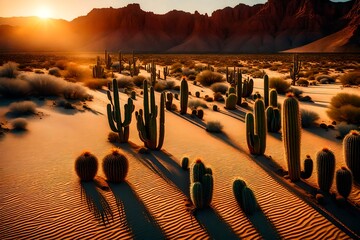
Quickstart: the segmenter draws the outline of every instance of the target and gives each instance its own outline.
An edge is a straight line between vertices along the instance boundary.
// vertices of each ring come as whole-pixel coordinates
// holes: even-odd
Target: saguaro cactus
[[[188,84],[185,78],[183,78],[181,82],[180,95],[180,112],[181,114],[185,114],[187,113],[188,101],[189,90],[188,89]]]
[[[164,80],[166,80],[166,79],[169,74],[168,66],[165,66],[163,69]]]
[[[112,86],[113,92],[113,96],[112,98],[110,90],[107,91],[107,95],[110,102],[107,106],[107,110],[108,122],[110,127],[112,131],[118,133],[119,137],[121,143],[125,143],[128,142],[129,136],[129,126],[131,122],[132,118],[132,113],[134,110],[133,100],[129,97],[127,104],[124,105],[124,121],[122,121],[121,113],[120,108],[120,102],[117,79],[113,79]]]
[[[346,163],[349,169],[351,170],[355,180],[359,182],[360,182],[360,132],[355,130],[354,130],[347,134],[343,140],[343,152],[345,160]]]
[[[119,73],[121,73],[122,69],[122,54],[120,50],[118,54],[119,56],[118,55],[119,61]]]
[[[290,76],[292,80],[292,85],[295,85],[296,81],[300,78],[299,74],[301,66],[301,61],[298,60],[298,56],[299,55],[295,54],[293,56],[293,65],[290,69]]]
[[[140,109],[139,112],[135,112],[137,123],[137,131],[138,129],[140,139],[144,142],[145,146],[146,147],[152,150],[160,150],[163,144],[164,139],[165,127],[165,92],[161,93],[160,104],[160,117],[159,124],[160,122],[159,137],[159,141],[158,138],[157,125],[158,107],[155,103],[155,96],[154,89],[151,85],[150,90],[148,88],[147,82],[145,79],[143,85],[144,99],[143,106],[144,110]],[[149,92],[150,91],[150,102],[149,99]]]
[[[335,171],[335,157],[332,151],[326,148],[323,148],[322,150],[317,153],[317,165],[318,179],[318,183],[319,187],[322,191],[327,192],[329,191],[333,182],[334,175]]]
[[[242,74],[240,69],[238,67],[237,72],[237,76],[236,89],[237,101],[237,105],[239,105],[240,106],[242,102]]]
[[[267,108],[269,105],[269,79],[268,75],[264,75],[264,97],[265,107]]]
[[[105,52],[105,64],[107,69],[110,69],[112,65],[112,60],[110,55],[107,51],[106,49]]]
[[[96,65],[93,68],[93,78],[103,78],[104,76],[104,69],[101,65],[100,61],[100,57],[97,57],[97,61]]]
[[[259,155],[263,155],[265,151],[266,147],[266,126],[265,109],[264,103],[261,99],[257,99],[255,102],[254,110],[255,114],[255,125],[254,122],[254,115],[251,113],[247,113],[246,118],[246,134],[248,147],[250,151],[251,154]]]
[[[292,181],[296,181],[300,179],[301,170],[300,167],[300,149],[301,127],[299,107],[299,103],[292,94],[288,94],[286,99],[284,101],[282,111],[282,131],[284,147],[285,157],[287,161],[289,176]]]

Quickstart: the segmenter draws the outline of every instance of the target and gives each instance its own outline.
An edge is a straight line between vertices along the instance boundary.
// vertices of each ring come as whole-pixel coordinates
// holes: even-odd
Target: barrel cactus
[[[116,149],[113,149],[112,152],[104,157],[102,166],[106,177],[108,181],[116,183],[123,182],[125,179],[127,175],[129,166],[128,160],[125,155],[120,152]]]
[[[212,200],[213,194],[213,176],[210,174],[206,174],[202,177],[202,181],[201,182],[203,186],[203,196],[204,206],[209,206]]]
[[[191,184],[190,190],[190,194],[191,200],[195,207],[200,209],[203,208],[203,202],[204,204],[203,195],[203,187],[201,182],[195,182]]]
[[[264,75],[264,97],[265,107],[268,107],[269,105],[269,79],[268,75]]]
[[[242,192],[245,186],[246,186],[246,182],[242,179],[240,178],[236,178],[233,183],[233,193],[236,200],[242,209],[243,207],[243,203]]]
[[[280,110],[271,106],[269,106],[266,110],[267,128],[268,132],[276,132],[280,131],[281,127],[281,117]]]
[[[231,110],[232,110],[236,109],[237,97],[235,93],[231,93],[231,95],[230,93],[226,99],[225,104],[225,108]]]
[[[181,160],[181,165],[182,169],[187,170],[189,165],[189,158],[187,157],[183,157],[182,162]]]
[[[301,178],[306,179],[310,178],[312,174],[313,168],[313,161],[309,155],[307,155],[305,160],[304,161],[304,171],[301,171]]]
[[[285,157],[287,161],[289,175],[290,181],[299,181],[301,172],[300,165],[300,153],[301,123],[299,107],[299,104],[293,94],[288,94],[283,104],[282,113],[282,131],[284,147]]]
[[[258,208],[258,204],[256,200],[255,196],[252,190],[246,186],[245,186],[242,191],[242,196],[243,206],[242,208],[245,213],[250,215],[256,212]]]
[[[180,112],[181,114],[185,114],[187,113],[188,101],[189,90],[188,89],[188,84],[185,78],[183,78],[181,82],[180,95]]]
[[[269,102],[270,106],[274,107],[278,107],[277,98],[277,93],[276,89],[271,89],[269,93]]]
[[[343,138],[343,152],[345,160],[346,163],[348,167],[352,172],[353,176],[356,181],[360,182],[360,132],[355,130],[353,130]]]
[[[332,185],[335,171],[335,157],[334,153],[330,150],[326,148],[323,148],[322,150],[317,153],[317,165],[318,179],[318,183],[319,187],[322,191],[327,192],[329,191]]]
[[[202,178],[205,174],[205,168],[206,170],[204,163],[200,160],[202,159],[197,159],[192,165],[190,170],[190,181],[193,182],[200,182]]]
[[[338,193],[346,199],[349,195],[351,191],[352,185],[352,173],[347,168],[343,167],[342,168],[337,170],[336,173],[336,184]]]
[[[83,153],[76,159],[75,164],[75,170],[78,176],[81,180],[82,181],[91,181],[96,175],[98,168],[98,161],[95,155],[94,155],[87,151]]]

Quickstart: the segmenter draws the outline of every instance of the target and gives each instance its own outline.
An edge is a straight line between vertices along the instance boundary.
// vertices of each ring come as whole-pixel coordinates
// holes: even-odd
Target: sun
[[[41,18],[44,19],[50,18],[51,16],[51,11],[48,7],[44,6],[43,6],[39,8],[38,7],[36,15]]]

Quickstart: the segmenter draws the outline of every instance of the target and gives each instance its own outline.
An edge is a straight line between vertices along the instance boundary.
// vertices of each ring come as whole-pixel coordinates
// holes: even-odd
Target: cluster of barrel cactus
[[[201,160],[197,159],[192,165],[190,169],[190,194],[191,200],[194,206],[198,209],[204,208],[208,207],[211,203],[213,194],[213,183],[214,185],[213,179],[212,172],[211,168],[207,168]]]
[[[152,150],[160,150],[163,144],[165,131],[165,92],[161,92],[160,103],[160,109],[155,103],[155,97],[154,88],[151,86],[149,90],[148,89],[147,81],[144,79],[143,88],[143,108],[135,112],[137,123],[137,131],[138,129],[140,139],[144,142],[145,146],[146,147]],[[160,125],[158,134],[157,127],[157,122],[158,110],[160,116],[159,123]],[[148,96],[150,91],[150,97]]]
[[[281,116],[280,111],[277,106],[277,93],[275,89],[271,89],[269,95],[268,93],[270,100],[270,104],[267,108],[266,110],[267,122],[267,128],[268,132],[276,132],[280,131],[281,127]],[[266,97],[265,99],[265,104],[266,106]],[[269,99],[267,99],[268,103],[269,101]]]
[[[327,148],[323,148],[321,151],[317,152],[316,161],[317,159],[317,164],[318,184],[320,189],[325,192],[329,192],[333,182],[335,171],[335,156],[333,152]]]
[[[132,118],[132,113],[135,108],[133,104],[133,100],[129,97],[127,104],[124,105],[124,120],[122,121],[120,106],[120,102],[118,88],[118,84],[116,79],[113,79],[112,84],[113,94],[112,98],[110,90],[107,91],[107,96],[110,102],[107,106],[107,110],[108,122],[110,127],[112,131],[118,133],[119,137],[120,143],[124,143],[128,142],[129,136],[129,126],[131,122]],[[109,90],[111,88],[109,85]]]
[[[240,206],[241,208],[245,213],[250,215],[254,213],[259,209],[257,201],[253,192],[246,184],[246,182],[240,178],[236,178],[233,183],[233,193],[236,200]]]
[[[230,87],[228,91],[227,97],[225,103],[225,108],[231,110],[237,109],[236,108],[238,98],[236,94],[236,91],[234,87]]]
[[[360,132],[355,130],[353,130],[343,138],[343,152],[346,164],[348,167],[352,172],[353,176],[356,181],[360,182]]]
[[[108,181],[112,182],[117,183],[124,181],[127,175],[129,167],[128,161],[125,155],[121,153],[118,149],[113,149],[110,153],[103,158],[102,167],[106,177]],[[96,156],[87,151],[83,152],[75,161],[75,170],[81,181],[92,181],[96,175],[98,168],[98,160]]]
[[[265,107],[264,103],[262,99],[257,99],[254,104],[254,108],[255,118],[253,113],[247,113],[245,118],[246,128],[246,134],[247,144],[251,154],[259,155],[263,155],[265,151],[266,147],[266,124],[265,111]]]
[[[254,83],[253,79],[249,79],[249,77],[246,81],[245,79],[243,83],[242,92],[243,92],[242,97],[247,98],[251,96],[253,91]]]
[[[180,92],[180,113],[182,114],[186,114],[187,112],[188,103],[188,99],[189,93],[188,84],[185,78],[184,77],[181,81]]]
[[[291,181],[299,181],[301,173],[300,166],[300,155],[301,121],[300,117],[299,104],[294,95],[288,94],[283,104],[282,111],[282,132],[284,147],[285,156],[287,163],[288,167],[289,177]]]

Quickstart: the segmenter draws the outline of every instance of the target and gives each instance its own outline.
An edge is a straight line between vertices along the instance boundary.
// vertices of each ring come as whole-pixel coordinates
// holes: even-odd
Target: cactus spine
[[[95,156],[89,152],[84,152],[76,159],[75,164],[75,170],[78,176],[81,180],[82,181],[92,181],[95,176],[97,172],[98,168],[98,161],[96,157],[97,156]]]
[[[360,182],[360,132],[355,130],[353,130],[343,138],[343,152],[345,160],[346,163],[348,167],[352,172],[353,176],[356,181]]]
[[[327,192],[329,191],[333,182],[334,175],[335,171],[335,157],[333,153],[333,152],[326,148],[324,148],[324,149],[318,152],[317,155],[317,165],[318,179],[318,183],[319,187],[322,191]]]
[[[108,122],[110,127],[113,132],[117,132],[121,143],[125,143],[128,142],[129,136],[129,126],[131,122],[132,117],[132,113],[135,107],[134,107],[132,99],[128,97],[128,102],[124,106],[124,121],[122,121],[121,113],[120,108],[120,102],[118,88],[118,84],[116,79],[113,79],[112,86],[113,92],[113,96],[112,98],[111,93],[108,89],[107,95],[110,102],[107,106],[107,110]]]
[[[265,107],[267,108],[269,105],[269,80],[268,75],[265,74],[264,77],[264,95]]]
[[[124,181],[126,177],[128,172],[129,164],[127,159],[126,156],[121,153],[116,149],[113,149],[112,152],[104,157],[102,166],[106,177],[108,181],[116,183],[122,182]]]
[[[313,161],[309,155],[307,155],[305,160],[304,161],[304,171],[301,171],[301,178],[306,179],[310,178],[312,174],[313,168]]]
[[[346,199],[349,195],[351,191],[352,185],[352,173],[347,168],[343,167],[342,168],[337,170],[336,173],[336,184],[338,193]]]
[[[163,144],[164,139],[165,127],[165,92],[161,93],[160,102],[160,117],[159,124],[160,122],[159,136],[159,140],[157,140],[158,136],[157,135],[157,125],[158,107],[155,103],[155,97],[154,88],[152,87],[148,90],[147,80],[144,80],[143,86],[144,98],[143,106],[144,110],[140,109],[139,112],[135,112],[137,123],[137,131],[138,129],[140,139],[144,142],[145,146],[146,147],[152,150],[160,150]],[[149,92],[150,90],[150,102],[149,99]]]
[[[187,113],[188,99],[189,92],[188,88],[188,84],[185,78],[183,78],[181,82],[180,95],[180,112],[181,114],[185,114]]]
[[[300,152],[301,124],[299,108],[299,104],[293,95],[288,95],[284,101],[282,111],[283,109],[282,116],[282,129],[285,157],[287,161],[289,176],[291,181],[296,181],[300,179],[301,170],[300,169]]]

